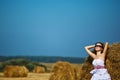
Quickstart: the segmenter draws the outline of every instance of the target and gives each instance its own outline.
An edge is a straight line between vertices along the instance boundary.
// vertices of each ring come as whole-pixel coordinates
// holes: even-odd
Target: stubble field
[[[26,77],[12,78],[10,78],[4,77],[3,73],[0,73],[0,80],[49,80],[50,73],[28,73],[28,76]]]

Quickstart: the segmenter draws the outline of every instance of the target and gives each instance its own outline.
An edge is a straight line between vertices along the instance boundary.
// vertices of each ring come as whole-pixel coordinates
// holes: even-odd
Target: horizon
[[[78,58],[86,58],[83,56],[79,57],[81,56],[77,57],[78,56],[61,56],[57,55],[59,56],[51,55],[0,55],[0,56],[9,57],[28,57],[26,56],[33,57],[65,57]],[[86,57],[87,57],[87,56],[86,55]]]
[[[0,56],[5,56],[5,57],[24,57],[24,56],[30,56],[31,57],[33,56],[33,57],[36,57],[36,56],[43,56],[44,57],[45,56],[45,57],[72,57],[72,58],[84,58],[87,57],[88,55],[87,56],[68,56],[68,55],[65,56],[65,55],[34,55],[34,53],[32,53],[31,55],[27,53],[27,54],[22,54],[22,55],[20,55],[16,53],[16,54],[9,53],[10,55],[7,54],[2,54],[0,53]],[[87,54],[87,53],[86,53]],[[11,55],[12,54],[12,55]]]

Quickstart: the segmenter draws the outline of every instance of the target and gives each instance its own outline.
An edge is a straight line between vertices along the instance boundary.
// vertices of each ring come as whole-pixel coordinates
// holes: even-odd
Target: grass
[[[0,73],[0,80],[49,80],[50,73],[28,73],[28,76],[26,77],[12,78],[8,78],[3,76],[3,73]]]

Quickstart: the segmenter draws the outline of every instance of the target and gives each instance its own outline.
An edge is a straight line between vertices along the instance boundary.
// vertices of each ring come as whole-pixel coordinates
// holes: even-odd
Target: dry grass
[[[52,68],[51,72],[52,72],[50,77],[49,80],[79,80],[80,78],[81,68],[75,65],[68,62],[63,62],[59,61],[55,63]]]
[[[42,64],[46,66],[47,68],[47,70],[51,71],[52,67],[55,63],[49,63],[39,62]],[[73,63],[72,64],[81,68],[81,66],[84,64]]]
[[[0,73],[0,80],[49,80],[49,77],[50,77],[51,73],[28,73],[28,76],[27,77],[19,77],[19,78],[8,78],[8,77],[4,77],[4,74],[3,73]],[[52,69],[52,67],[55,63],[42,63],[43,64],[50,70]],[[81,64],[72,64],[78,67],[81,67]],[[40,62],[41,63],[41,62]],[[79,76],[79,75],[78,76]]]
[[[109,46],[109,48],[106,62],[106,66],[108,70],[109,74],[110,73],[112,80],[120,80],[120,43],[115,43]]]
[[[28,71],[28,69],[24,66],[16,66],[8,65],[4,68],[4,72],[3,72],[5,77],[27,77]]]
[[[36,73],[45,73],[45,68],[40,66],[35,66],[33,72]]]
[[[48,80],[49,79],[50,73],[41,73],[43,74],[39,73],[28,73],[28,76],[26,77],[12,78],[8,78],[3,76],[3,73],[0,73],[0,80]]]

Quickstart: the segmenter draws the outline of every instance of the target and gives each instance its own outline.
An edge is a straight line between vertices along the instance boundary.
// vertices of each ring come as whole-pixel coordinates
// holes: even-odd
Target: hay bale
[[[111,45],[110,44],[108,51],[108,53],[106,61],[106,66],[108,70],[109,74],[110,73],[112,80],[119,80],[120,78],[120,74],[119,76],[120,72],[120,67],[119,69],[120,65],[120,43],[115,43]]]
[[[120,43],[115,43],[110,45],[109,46],[108,51],[107,52],[105,64],[109,74],[110,74],[110,75],[112,79],[113,80],[119,80],[120,78],[120,74],[119,76],[120,72],[120,67],[119,69],[120,65]],[[80,80],[90,80],[90,79],[92,75],[91,76],[90,72],[93,68],[92,63],[93,59],[89,56],[88,56],[85,61],[82,68],[82,71]]]
[[[81,66],[74,66],[73,64],[75,71],[76,76],[75,74],[76,77],[75,80],[80,80],[81,76],[82,68]]]
[[[40,66],[35,66],[33,70],[34,73],[44,73],[45,72],[45,68]]]
[[[28,73],[28,69],[24,66],[16,66],[8,65],[4,68],[4,72],[3,72],[5,77],[27,77]]]
[[[29,71],[28,70],[25,66],[18,66],[19,70],[20,68],[19,73],[19,77],[27,77]]]
[[[76,80],[80,79],[76,76],[78,76],[77,72],[78,73],[77,69],[78,71],[78,68],[77,68],[71,64],[67,62],[63,62],[59,61],[60,62],[55,63],[52,68],[52,71],[50,72],[52,72],[50,77],[49,80]]]

